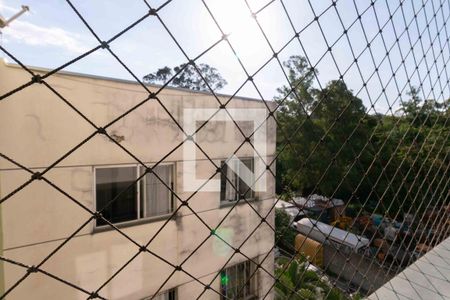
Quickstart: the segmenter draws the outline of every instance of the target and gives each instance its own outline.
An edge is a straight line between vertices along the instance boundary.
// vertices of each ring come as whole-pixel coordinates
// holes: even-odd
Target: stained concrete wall
[[[0,152],[34,171],[42,171],[93,133],[95,129],[43,85],[34,84],[0,102]],[[3,256],[30,265],[37,265],[91,216],[88,212],[44,181],[34,181],[0,205],[3,237]],[[96,289],[124,264],[139,249],[116,231],[96,232],[91,221],[41,267],[47,271],[89,291]],[[137,84],[69,74],[56,74],[45,80],[98,126],[104,126],[147,97],[145,90]],[[108,132],[121,138],[120,144],[148,165],[152,165],[180,143],[184,137],[174,121],[155,100],[149,100],[109,128]],[[95,210],[93,169],[97,166],[110,165],[138,165],[134,159],[104,136],[96,135],[46,173],[45,177],[89,209]],[[123,232],[141,244],[145,243],[164,225],[165,227],[151,243],[150,250],[175,265],[179,264],[209,235],[209,231],[189,209],[183,207],[176,216],[165,225],[166,220],[155,220],[124,228]],[[140,255],[99,293],[103,296],[114,299],[139,299],[153,294],[173,269],[156,257],[148,253]],[[232,122],[216,122],[210,124],[198,134],[197,141],[216,164],[231,155],[243,140]],[[33,299],[85,299],[86,295],[45,275],[34,273],[25,280],[9,295],[8,299],[25,299],[33,295]],[[188,272],[206,283],[225,263],[233,252],[216,237],[210,237],[183,266]],[[183,120],[183,108],[219,108],[216,99],[208,94],[167,88],[158,97],[180,125]],[[237,206],[226,219],[218,233],[231,244],[238,247],[260,222],[259,216],[246,204]],[[191,208],[211,227],[215,227],[231,207],[220,206],[220,192],[198,192],[189,202]],[[5,160],[0,158],[0,197],[7,195],[30,178],[30,174]],[[274,242],[273,232],[267,224],[263,224],[241,248],[247,256],[257,258],[267,254]],[[30,75],[19,68],[0,64],[0,95],[30,80]],[[164,289],[179,286],[179,299],[190,299],[201,286],[186,274],[178,272],[165,284]],[[183,200],[189,198],[193,193],[185,191],[183,184],[183,152],[181,146],[164,160],[176,166],[175,190]],[[274,178],[269,174],[267,178],[268,190],[257,194],[259,200],[252,202],[254,208],[261,216],[269,212],[273,202]],[[215,167],[197,150],[196,174],[204,180],[215,173]],[[6,290],[27,271],[23,268],[4,263],[4,282]],[[253,109],[266,107],[260,101],[234,98],[227,107]],[[267,127],[267,152],[270,160],[275,151],[275,123],[269,120]],[[271,280],[270,276],[261,270],[258,275],[262,292]],[[243,146],[236,156],[250,157],[254,154],[250,146]],[[271,255],[264,265],[269,272],[273,272],[273,259]],[[242,255],[235,255],[229,265],[246,260]],[[217,295],[207,292],[206,299],[218,299]],[[273,211],[267,221],[274,225]],[[219,290],[219,281],[215,280],[212,287]],[[42,75],[44,71],[34,70]],[[224,102],[227,97],[219,97]]]
[[[4,294],[4,270],[3,261],[0,261],[0,293]],[[3,229],[2,224],[3,224],[1,216],[2,216],[1,209],[1,204],[0,207],[0,255],[4,256],[3,255]],[[1,188],[1,184],[0,187],[0,198],[2,197]],[[1,181],[1,172],[0,174],[0,183]]]

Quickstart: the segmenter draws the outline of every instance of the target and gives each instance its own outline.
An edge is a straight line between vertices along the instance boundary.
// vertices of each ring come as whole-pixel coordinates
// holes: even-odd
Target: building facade
[[[0,158],[0,198],[5,199],[1,204],[1,256],[31,266],[39,265],[53,250],[58,249],[40,268],[87,291],[95,291],[103,285],[98,294],[109,299],[144,299],[152,297],[161,286],[160,293],[155,299],[196,299],[204,290],[203,284],[211,284],[212,288],[205,291],[201,299],[221,299],[214,289],[233,298],[237,290],[247,299],[262,297],[272,287],[274,231],[269,227],[274,225],[273,205],[275,189],[275,179],[266,169],[265,190],[254,191],[238,176],[242,165],[254,172],[253,179],[259,178],[255,166],[263,160],[270,163],[274,157],[276,129],[275,123],[270,117],[264,125],[267,135],[264,145],[266,157],[259,157],[248,143],[241,146],[244,138],[234,122],[222,120],[208,122],[194,137],[197,144],[194,156],[195,163],[186,168],[186,155],[183,141],[186,137],[179,128],[186,116],[186,110],[219,109],[217,99],[211,94],[171,88],[163,88],[157,99],[148,99],[148,93],[141,85],[126,81],[65,72],[49,76],[45,81],[62,97],[58,96],[43,84],[35,83],[0,101],[0,152],[28,169],[21,168],[4,157]],[[37,271],[31,274],[8,295],[6,299],[87,299],[86,294]],[[0,94],[4,94],[29,81],[32,76],[19,67],[1,62],[0,67]],[[2,294],[26,273],[28,269],[3,261],[0,269]],[[262,101],[236,97],[227,104],[227,109],[254,111],[267,108]],[[186,173],[193,165],[198,180],[215,180],[217,189],[206,189],[196,192],[196,188],[187,187]],[[18,192],[12,192],[30,179],[33,172],[43,172],[48,166],[54,166],[39,180],[35,179]],[[236,122],[247,136],[255,130],[256,125],[242,119]],[[235,170],[224,162],[234,154],[242,161]],[[105,220],[93,218],[92,213],[101,209],[103,217],[119,228],[121,232],[112,228]],[[263,264],[250,281],[246,280],[256,267],[247,257]],[[94,126],[104,127],[113,141],[103,134],[97,133]],[[139,253],[139,246],[150,242],[147,252]],[[245,255],[235,253],[227,244],[240,248]],[[31,68],[37,74],[44,75],[48,70]],[[229,97],[219,94],[218,98],[223,104]],[[220,224],[214,236],[208,228],[214,228]],[[185,272],[173,270],[180,264]],[[266,215],[268,224],[261,222],[261,217]],[[222,173],[217,173],[217,166],[222,166]],[[248,283],[243,287],[237,287],[243,281]],[[154,92],[159,87],[147,86]],[[189,206],[180,205],[187,199]],[[61,97],[68,101],[73,107],[64,102]],[[275,174],[275,164],[270,167]],[[203,122],[195,122],[199,128]],[[73,234],[73,238],[64,243]]]

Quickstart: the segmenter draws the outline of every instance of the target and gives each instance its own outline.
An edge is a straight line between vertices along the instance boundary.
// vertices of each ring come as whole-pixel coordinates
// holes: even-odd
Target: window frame
[[[170,185],[172,190],[170,193],[170,205],[171,211],[168,213],[155,216],[144,217],[140,218],[141,200],[141,180],[136,181],[136,186],[137,215],[136,219],[114,223],[113,224],[119,228],[162,220],[169,218],[176,209],[177,205],[174,195],[176,183],[176,162],[169,162],[167,163],[161,163],[157,166],[169,166],[172,172]],[[94,211],[97,211],[97,170],[100,169],[127,168],[134,167],[136,171],[135,181],[141,176],[141,168],[144,167],[140,164],[111,164],[109,165],[97,165],[92,167],[93,197],[93,205]],[[95,219],[93,221],[93,233],[105,231],[113,229],[108,224],[98,225]],[[150,167],[153,165],[145,164],[146,166]]]
[[[222,270],[226,272],[231,269],[234,274],[238,277],[237,270],[240,265],[244,265],[248,263],[250,269],[249,273],[251,277],[250,282],[250,286],[251,294],[247,295],[243,295],[244,298],[235,298],[233,299],[246,300],[254,300],[258,299],[259,295],[258,290],[259,272],[256,268],[256,266],[257,258],[252,260],[247,260],[228,266]],[[245,288],[240,284],[237,291],[241,290],[245,291]],[[220,280],[220,292],[222,293],[223,288]],[[226,299],[220,294],[220,300]],[[248,278],[245,278],[246,282]]]
[[[166,166],[170,166],[171,172],[171,181],[168,185],[171,187],[171,192],[169,189],[169,205],[170,209],[169,213],[159,215],[143,217],[138,218],[138,220],[143,220],[155,218],[160,218],[163,216],[170,216],[172,212],[176,210],[176,205],[177,205],[173,191],[175,191],[175,178],[176,174],[175,169],[175,163],[161,163],[156,167]],[[142,182],[138,181],[139,186],[137,190],[138,190],[137,196],[138,202],[138,211],[139,216],[141,212],[140,210],[141,194],[142,196],[141,185]],[[138,164],[137,169],[138,169],[137,174],[137,179],[141,174],[143,166]],[[147,187],[144,185],[144,196],[146,191]],[[146,202],[144,199],[144,211],[146,208]],[[145,176],[140,180],[146,180]],[[158,180],[159,184],[161,182]]]
[[[234,200],[227,200],[226,197],[226,188],[227,184],[232,184],[229,182],[230,178],[225,179],[225,199],[222,198],[222,178],[223,174],[221,171],[220,176],[220,189],[219,194],[220,206],[225,206],[232,205],[236,202],[239,201],[239,191],[238,193],[240,186],[240,178],[237,174],[232,171],[233,175],[237,177],[237,181],[236,179],[237,184],[236,189],[232,187],[235,198]],[[238,157],[239,160],[243,162],[244,161],[251,161],[252,169],[253,174],[254,172],[255,158],[253,157]],[[250,201],[256,200],[257,196],[256,197],[256,192],[252,189],[250,187],[250,196],[245,198],[245,200]],[[220,160],[220,166],[222,167],[226,161],[226,159],[222,160]]]
[[[173,300],[178,300],[178,291],[177,287],[175,287],[164,291],[160,291],[158,294],[142,298],[141,300],[149,300],[156,296],[162,295],[166,293],[168,293],[169,295],[169,300]],[[173,298],[171,299],[170,297],[170,293],[174,293]]]

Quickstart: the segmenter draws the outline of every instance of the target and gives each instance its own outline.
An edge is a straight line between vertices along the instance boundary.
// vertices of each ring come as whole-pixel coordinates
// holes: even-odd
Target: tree
[[[281,104],[278,114],[279,134],[278,138],[280,155],[278,166],[282,173],[281,179],[278,180],[278,193],[283,192],[287,187],[306,195],[314,191],[326,195],[331,195],[338,189],[335,196],[345,198],[352,195],[354,187],[361,175],[357,165],[353,164],[354,158],[363,148],[367,140],[368,133],[366,123],[358,124],[366,116],[366,110],[361,99],[355,97],[342,80],[334,80],[329,82],[325,88],[318,90],[312,87],[314,75],[317,71],[309,68],[304,57],[294,56],[283,64],[288,68],[288,77],[295,87],[294,93],[286,86],[279,89],[280,95],[277,101]],[[374,151],[369,147],[363,154],[361,159],[369,160],[369,154]],[[349,178],[340,184],[343,177]],[[287,142],[290,146],[284,147]]]
[[[361,99],[353,95],[353,93],[342,80],[331,80],[323,90],[314,90],[314,111],[311,117],[314,123],[321,128],[322,132],[327,132],[320,148],[325,148],[312,156],[320,163],[316,166],[319,176],[325,175],[319,185],[319,192],[328,195],[334,194],[340,198],[350,198],[355,187],[364,172],[361,168],[361,164],[366,161],[369,163],[374,150],[370,145],[365,147],[369,136],[369,129],[366,122],[360,121],[367,121],[366,110]],[[315,176],[312,178],[311,185],[317,182],[321,179]],[[358,161],[354,163],[355,157],[360,154]],[[343,178],[346,180],[340,183]]]
[[[277,192],[282,193],[292,186],[293,190],[297,190],[298,185],[290,181],[296,179],[295,170],[299,168],[299,157],[306,153],[311,146],[311,143],[304,143],[312,140],[320,134],[320,129],[315,127],[308,116],[311,111],[313,102],[312,85],[316,70],[309,68],[307,61],[304,57],[298,56],[292,56],[282,64],[287,70],[288,77],[290,81],[290,86],[283,86],[278,89],[279,96],[275,100],[279,103],[279,107],[277,115],[278,122],[277,133],[277,148],[281,155],[277,163],[277,168],[280,175],[276,177]],[[294,147],[299,154],[295,160]],[[297,129],[302,126],[304,130],[297,131]]]
[[[318,299],[335,300],[343,300],[358,299],[358,297],[349,297],[329,283],[328,279],[319,275],[314,271],[307,268],[309,264],[305,259],[300,257],[291,261],[287,258],[279,258],[276,265],[275,274],[279,279],[275,285],[275,299],[312,300]]]
[[[307,111],[310,111],[313,100],[312,93],[312,84],[317,70],[309,67],[306,58],[298,55],[290,57],[287,61],[283,62],[283,66],[287,69],[288,77],[290,82],[290,86],[284,86],[277,89],[277,90],[280,95],[276,100],[281,104],[280,109],[285,113],[298,114],[305,115]]]
[[[196,91],[216,91],[222,89],[228,82],[223,78],[216,68],[204,63],[194,65],[190,64],[182,64],[173,68],[168,67],[166,66],[159,69],[155,72],[148,74],[143,77],[143,81],[147,83],[160,84],[165,84],[168,80],[172,79],[172,80],[169,84],[170,86],[189,89]],[[177,75],[173,79],[172,78],[176,73]]]
[[[282,209],[275,208],[275,242],[277,246],[281,249],[286,252],[292,253],[296,252],[294,247],[296,234],[297,234],[295,230],[290,227],[291,223],[290,216]]]
[[[411,98],[406,101],[401,101],[401,109],[405,114],[406,116],[410,117],[414,117],[420,110],[420,104],[422,101],[419,96],[420,89],[415,87],[411,87],[410,91],[406,94],[411,97]]]
[[[414,87],[407,93],[410,97],[407,101],[402,101],[400,109],[404,112],[404,116],[384,116],[383,125],[377,133],[377,139],[375,143],[380,145],[387,139],[387,144],[393,147],[384,147],[380,160],[385,161],[390,160],[390,165],[385,169],[386,178],[393,178],[392,183],[382,178],[378,188],[383,193],[383,188],[387,189],[385,198],[390,199],[391,205],[390,211],[393,215],[399,210],[406,212],[412,207],[412,211],[419,209],[421,199],[426,199],[427,203],[435,201],[434,197],[430,197],[431,193],[438,193],[443,188],[439,186],[438,180],[432,181],[433,177],[438,178],[445,175],[445,170],[439,167],[443,165],[448,165],[449,161],[447,154],[450,150],[450,145],[447,140],[449,129],[447,122],[448,112],[448,100],[441,102],[431,99],[424,100],[419,97],[419,89]],[[420,209],[424,209],[425,205],[421,205]],[[394,177],[395,173],[399,175]]]

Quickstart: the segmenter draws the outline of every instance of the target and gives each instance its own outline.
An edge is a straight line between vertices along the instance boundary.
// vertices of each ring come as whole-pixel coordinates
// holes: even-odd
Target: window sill
[[[255,300],[259,299],[258,296],[253,295],[249,295],[244,298],[241,297],[241,298],[238,299],[247,300]],[[221,299],[224,299],[222,296]]]
[[[233,206],[238,200],[233,200],[235,201],[220,201],[220,208]],[[247,202],[255,202],[259,200],[257,197],[252,197],[254,198],[248,198],[244,200],[245,199],[240,200],[238,204],[236,205],[238,206],[243,204],[247,204]]]
[[[168,213],[170,214],[167,214],[151,217],[133,220],[123,222],[119,223],[112,223],[118,228],[125,228],[139,225],[151,223],[164,220],[171,218],[172,214],[173,213]],[[94,228],[92,234],[114,230],[114,228],[109,225],[104,225],[98,226],[94,225]],[[173,221],[178,216],[175,214],[172,218]]]

